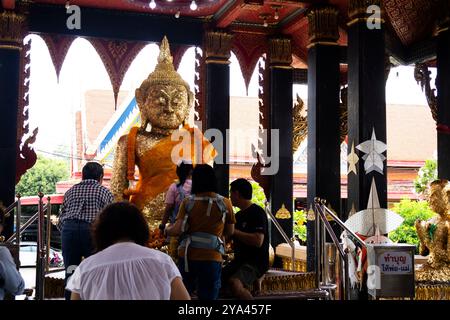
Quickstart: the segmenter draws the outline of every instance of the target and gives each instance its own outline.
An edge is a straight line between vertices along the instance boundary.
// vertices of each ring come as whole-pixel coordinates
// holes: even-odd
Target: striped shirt
[[[113,202],[113,194],[104,186],[100,185],[98,181],[91,179],[86,179],[70,188],[65,194],[59,218],[58,229],[61,231],[65,220],[80,220],[92,223],[103,208]]]

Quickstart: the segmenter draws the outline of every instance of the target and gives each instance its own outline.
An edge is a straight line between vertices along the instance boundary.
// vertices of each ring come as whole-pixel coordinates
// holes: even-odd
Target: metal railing
[[[341,261],[338,265],[338,272],[339,276],[335,279],[339,280],[336,285],[339,290],[339,300],[350,300],[349,270],[348,255],[344,251],[343,246],[340,242],[327,217],[336,222],[338,226],[344,230],[354,238],[359,243],[366,248],[366,244],[338,218],[336,214],[326,207],[326,201],[319,198],[314,198],[315,228],[315,258],[316,280],[316,284],[318,288],[324,287],[328,286],[327,279],[324,279],[324,270],[327,265],[325,250],[326,248],[326,231],[328,232],[339,254]]]
[[[271,217],[271,221],[273,222],[275,226],[286,242],[290,245],[291,249],[291,254],[292,264],[291,262],[292,271],[295,271],[295,244],[293,240],[289,238],[271,211],[270,204],[266,201],[265,205],[265,209],[266,213],[267,214]]]
[[[22,235],[28,227],[37,221],[38,226],[37,231],[37,242],[36,265],[35,296],[36,300],[44,300],[44,281],[46,274],[62,271],[65,268],[58,268],[51,271],[49,267],[51,227],[51,198],[47,196],[47,203],[43,203],[44,193],[39,193],[38,211],[33,215],[21,226],[21,205],[20,194],[17,195],[17,200],[6,209],[6,216],[9,216],[14,209],[16,209],[16,217],[15,221],[16,227],[15,233],[8,238],[5,242],[8,245],[12,245],[17,247],[17,252],[20,252],[20,240]]]

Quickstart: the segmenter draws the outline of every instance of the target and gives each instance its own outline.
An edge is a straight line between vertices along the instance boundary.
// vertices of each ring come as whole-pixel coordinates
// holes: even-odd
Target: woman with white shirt
[[[148,226],[142,214],[134,205],[124,202],[120,202],[109,205],[101,212],[93,226],[93,237],[96,253],[82,261],[69,279],[66,289],[72,292],[71,300],[169,300],[189,300],[190,297],[184,285],[180,274],[175,264],[169,256],[161,252],[145,247],[149,239],[149,231]]]

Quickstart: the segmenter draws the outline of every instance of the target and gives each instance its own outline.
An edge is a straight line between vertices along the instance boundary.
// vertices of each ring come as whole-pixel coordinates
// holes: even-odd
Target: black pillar
[[[214,168],[218,182],[218,193],[227,197],[229,196],[229,156],[228,131],[230,127],[230,113],[229,109],[230,99],[229,95],[230,77],[229,61],[232,35],[221,32],[207,32],[205,40],[206,52],[206,89],[205,87],[206,103],[206,129],[217,129],[221,134],[221,138],[217,137],[212,139],[222,139],[222,147],[217,148],[218,154],[214,163]]]
[[[268,137],[272,137],[269,145],[271,149],[267,150],[270,153],[271,161],[270,165],[272,169],[278,168],[277,172],[271,175],[270,202],[272,211],[283,230],[290,239],[293,235],[293,151],[292,147],[293,131],[293,78],[292,69],[290,65],[292,61],[291,44],[290,39],[275,38],[269,40],[269,50],[268,54],[269,68],[269,76],[270,126],[271,130],[267,133]],[[274,249],[278,244],[286,242],[277,229],[272,223],[271,238],[271,243]],[[277,212],[284,206],[290,214],[290,218],[277,216]],[[276,137],[273,130],[277,130],[278,134],[278,141],[272,139]],[[275,153],[278,149],[278,155]]]
[[[309,22],[310,44],[308,54],[308,157],[307,186],[308,208],[312,208],[316,197],[326,200],[333,210],[339,214],[340,210],[340,130],[339,105],[340,71],[339,67],[340,51],[337,41],[339,37],[338,28],[338,12],[335,8],[326,6],[312,9],[308,16]],[[314,270],[314,257],[315,251],[314,234],[315,222],[309,214],[307,229],[307,249],[308,271]]]
[[[351,153],[353,145],[359,158],[356,168],[357,174],[351,171],[348,175],[348,193],[347,212],[353,205],[356,211],[366,209],[372,181],[374,178],[376,185],[381,208],[387,208],[387,160],[383,161],[383,174],[376,171],[366,172],[364,168],[364,153],[355,148],[360,144],[371,139],[374,130],[377,140],[387,143],[386,126],[385,75],[385,53],[384,20],[369,18],[367,11],[367,5],[380,5],[380,0],[361,1],[351,0],[349,4],[349,16],[351,20],[348,24],[348,139],[348,153]],[[387,157],[386,152],[382,154]]]
[[[437,78],[436,83],[438,95],[437,96],[437,108],[438,130],[437,136],[438,150],[438,178],[450,180],[450,98],[450,31],[448,27],[449,24],[447,20],[447,24],[442,26],[439,31],[437,39]]]
[[[5,27],[0,32],[0,200],[4,206],[8,206],[14,202],[15,196],[15,188],[17,137],[17,120],[19,88],[20,53],[22,40],[22,26],[25,20],[25,16],[16,14],[12,12],[5,11],[0,15],[1,25]],[[6,220],[3,235],[7,238],[13,233],[14,215],[12,214]]]

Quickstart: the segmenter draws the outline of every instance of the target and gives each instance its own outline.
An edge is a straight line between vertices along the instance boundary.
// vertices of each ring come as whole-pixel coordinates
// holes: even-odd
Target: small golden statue
[[[431,209],[438,215],[427,221],[416,221],[415,225],[420,241],[420,254],[425,255],[429,254],[427,262],[423,267],[416,272],[416,280],[430,282],[443,282],[450,281],[450,205],[449,201],[450,197],[450,187],[447,180],[442,179],[431,182],[430,186],[429,195],[429,201]]]
[[[174,69],[173,62],[167,38],[165,36],[160,47],[158,62],[154,70],[135,92],[136,100],[140,111],[141,119],[141,127],[133,127],[128,134],[121,137],[118,143],[115,155],[111,185],[111,189],[117,201],[129,200],[142,210],[151,228],[156,228],[161,221],[165,206],[164,201],[165,192],[176,179],[176,164],[173,158],[173,150],[181,143],[171,134],[183,130],[190,135],[191,141],[192,156],[187,156],[193,164],[201,162],[209,163],[213,158],[214,149],[198,130],[190,127],[185,124],[194,101],[194,96],[189,86]],[[194,143],[194,131],[196,139],[200,136],[201,156],[198,149],[192,147]],[[139,170],[139,178],[135,186],[135,165]],[[183,149],[178,156],[183,156]],[[210,152],[204,149],[210,147]]]

